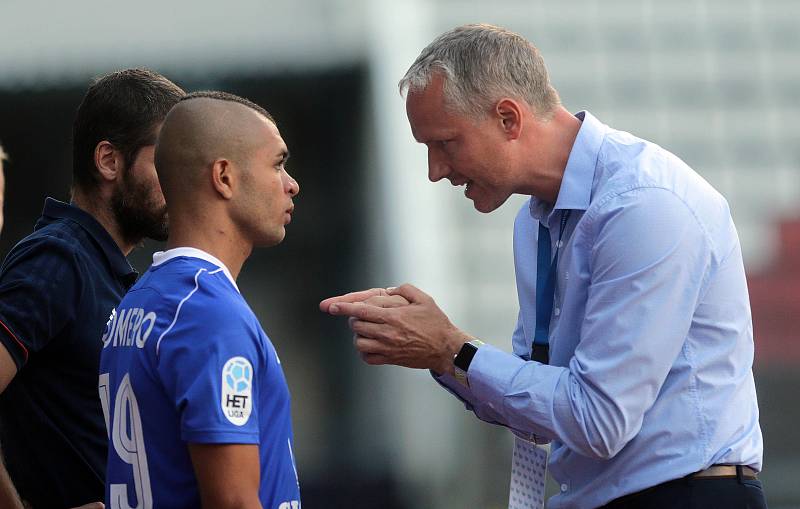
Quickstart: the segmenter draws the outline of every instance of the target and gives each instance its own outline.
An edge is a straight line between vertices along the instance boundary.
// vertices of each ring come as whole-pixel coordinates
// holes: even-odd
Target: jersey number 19
[[[132,507],[128,503],[128,484],[110,484],[110,501],[111,509],[151,509],[153,505],[149,474],[140,414],[137,401],[130,382],[129,374],[126,373],[119,385],[114,401],[113,423],[109,423],[110,398],[109,373],[104,373],[99,376],[99,393],[107,430],[115,452],[122,461],[132,466],[134,490],[137,505]]]

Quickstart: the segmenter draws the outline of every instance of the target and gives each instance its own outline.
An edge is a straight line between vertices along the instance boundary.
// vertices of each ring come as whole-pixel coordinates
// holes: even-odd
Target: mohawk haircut
[[[271,121],[274,124],[278,125],[271,114],[259,105],[245,98],[227,92],[219,91],[199,91],[190,93],[181,98],[179,102],[189,101],[195,99],[209,99],[233,102],[241,104],[261,114]]]

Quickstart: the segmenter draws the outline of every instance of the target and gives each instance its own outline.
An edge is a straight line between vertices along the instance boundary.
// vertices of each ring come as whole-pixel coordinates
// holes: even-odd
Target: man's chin
[[[167,241],[169,234],[169,226],[167,216],[163,215],[159,220],[153,220],[144,233],[144,237],[150,239],[161,242]]]
[[[500,202],[492,201],[488,201],[476,199],[472,198],[474,208],[479,212],[486,214],[490,213],[498,209],[507,200],[498,201]]]
[[[484,213],[489,213],[495,210],[498,206],[493,206],[490,204],[480,200],[472,199],[474,208],[479,212]]]

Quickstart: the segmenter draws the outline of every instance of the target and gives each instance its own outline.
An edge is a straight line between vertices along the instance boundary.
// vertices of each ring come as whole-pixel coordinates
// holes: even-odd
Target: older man
[[[322,311],[350,316],[357,349],[369,364],[393,364],[434,370],[437,380],[462,400],[480,419],[510,428],[516,436],[515,468],[536,466],[542,452],[534,443],[552,441],[551,471],[560,488],[547,507],[715,508],[766,507],[758,476],[762,461],[762,442],[752,370],[753,344],[748,296],[739,242],[726,200],[681,160],[657,145],[608,127],[586,111],[572,115],[561,106],[538,50],[521,36],[494,26],[472,25],[449,30],[424,49],[400,83],[413,136],[428,149],[429,178],[466,186],[465,194],[480,212],[492,212],[514,193],[531,196],[517,215],[514,230],[514,251],[520,311],[511,355],[483,343],[453,325],[428,295],[410,285],[388,290],[369,290],[322,301]],[[523,507],[542,493],[514,473],[511,507]],[[514,494],[527,491],[531,499],[517,500]]]

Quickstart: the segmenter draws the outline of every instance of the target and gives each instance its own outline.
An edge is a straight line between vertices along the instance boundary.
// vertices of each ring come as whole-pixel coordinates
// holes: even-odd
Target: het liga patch
[[[247,423],[252,411],[252,391],[253,371],[251,363],[245,357],[237,356],[228,360],[223,367],[222,374],[221,408],[226,418],[235,425],[242,426]]]

